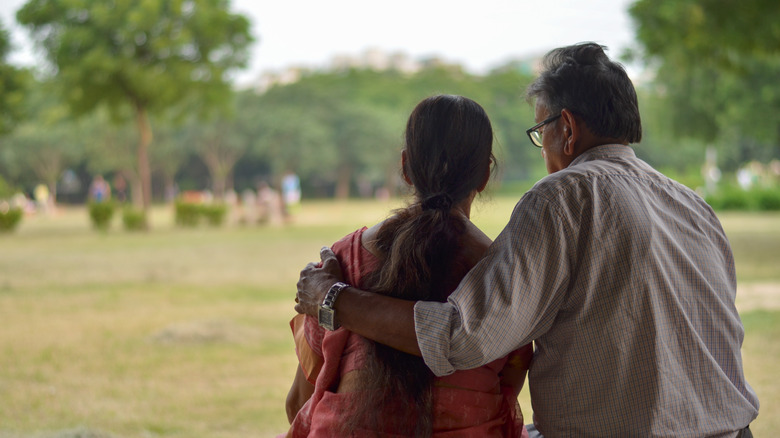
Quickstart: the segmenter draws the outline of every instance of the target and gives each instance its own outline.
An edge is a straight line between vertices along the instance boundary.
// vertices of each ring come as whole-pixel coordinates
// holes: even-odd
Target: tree
[[[780,3],[773,0],[714,1],[710,0],[639,0],[631,7],[630,13],[637,26],[637,39],[641,47],[633,56],[640,57],[656,71],[655,93],[668,100],[667,111],[673,114],[671,126],[677,135],[695,137],[703,142],[726,144],[723,156],[730,157],[732,167],[751,153],[755,159],[780,155],[780,84],[777,80],[777,72],[780,67],[780,36],[776,24],[780,18]]]
[[[194,108],[209,108],[224,100],[230,86],[226,77],[227,72],[246,65],[248,45],[253,41],[249,31],[249,22],[245,17],[228,12],[229,0],[109,0],[103,1],[79,0],[30,0],[17,13],[17,20],[30,29],[34,37],[45,50],[67,101],[78,114],[88,113],[103,103],[115,114],[121,114],[121,107],[131,107],[138,132],[137,156],[142,206],[146,211],[151,201],[151,172],[148,156],[152,138],[149,112],[161,112],[177,106],[190,111]]]
[[[78,123],[71,117],[67,107],[50,93],[51,83],[39,82],[28,93],[24,109],[28,116],[5,140],[8,151],[7,160],[20,172],[32,172],[38,181],[46,184],[52,197],[56,201],[58,179],[67,167],[76,163],[84,157],[84,139]]]
[[[7,58],[11,51],[11,45],[9,33],[4,27],[2,22],[0,22],[0,135],[10,132],[15,125],[22,118],[26,85],[30,79],[28,70],[18,68],[13,66],[7,62]]]
[[[230,116],[220,115],[204,124],[196,123],[189,125],[188,130],[189,139],[187,141],[197,153],[206,166],[211,177],[211,186],[216,200],[223,200],[227,189],[232,189],[232,174],[234,166],[246,151],[247,146],[236,133],[234,127],[234,120]]]
[[[86,140],[86,167],[92,175],[118,174],[128,182],[131,188],[131,196],[134,204],[142,206],[141,191],[141,181],[138,170],[138,163],[136,152],[138,132],[131,123],[112,123],[110,115],[102,108],[85,117],[83,124],[84,128],[83,133]]]

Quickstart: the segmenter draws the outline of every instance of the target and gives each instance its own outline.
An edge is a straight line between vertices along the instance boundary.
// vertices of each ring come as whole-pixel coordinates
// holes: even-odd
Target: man
[[[533,340],[536,352],[528,375],[535,423],[528,427],[533,436],[715,436],[720,437],[751,436],[747,426],[758,415],[758,399],[744,378],[740,350],[744,331],[734,304],[736,285],[733,257],[725,234],[713,211],[694,192],[660,174],[638,158],[628,145],[641,140],[641,124],[635,91],[622,66],[609,60],[599,45],[589,43],[555,49],[545,57],[542,75],[527,88],[528,99],[535,99],[536,125],[527,131],[533,143],[541,149],[549,174],[520,199],[505,227],[482,261],[470,272],[446,303],[401,301],[339,285],[340,269],[331,251],[322,249],[323,269],[310,264],[300,275],[297,311],[317,316],[327,325],[329,316],[357,334],[421,356],[437,376],[481,365]]]

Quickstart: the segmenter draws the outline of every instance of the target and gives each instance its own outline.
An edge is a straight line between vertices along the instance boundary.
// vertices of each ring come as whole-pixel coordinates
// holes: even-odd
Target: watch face
[[[327,309],[320,307],[318,313],[318,321],[319,325],[331,331],[335,329],[335,325],[334,316],[335,312],[331,309]]]

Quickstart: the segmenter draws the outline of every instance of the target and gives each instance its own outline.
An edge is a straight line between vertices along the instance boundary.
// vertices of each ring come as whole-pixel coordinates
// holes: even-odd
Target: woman
[[[291,321],[300,365],[287,401],[291,437],[394,436],[425,436],[444,437],[467,436],[519,436],[525,432],[517,401],[531,354],[529,345],[508,356],[476,369],[460,371],[446,377],[434,377],[421,359],[369,341],[344,329],[325,331],[314,318],[299,315]],[[471,205],[475,196],[487,186],[494,160],[492,153],[493,134],[489,118],[476,102],[460,96],[441,95],[428,98],[417,105],[407,122],[402,160],[403,177],[414,189],[414,201],[380,224],[358,230],[334,244],[333,249],[345,270],[344,280],[359,287],[405,299],[445,301],[466,273],[481,259],[492,241],[469,220]]]

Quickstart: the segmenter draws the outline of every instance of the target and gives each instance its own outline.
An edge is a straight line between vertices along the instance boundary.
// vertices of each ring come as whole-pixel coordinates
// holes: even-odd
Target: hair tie
[[[452,207],[453,201],[451,197],[446,193],[439,193],[430,196],[423,200],[421,206],[423,210],[440,210],[449,211]]]

